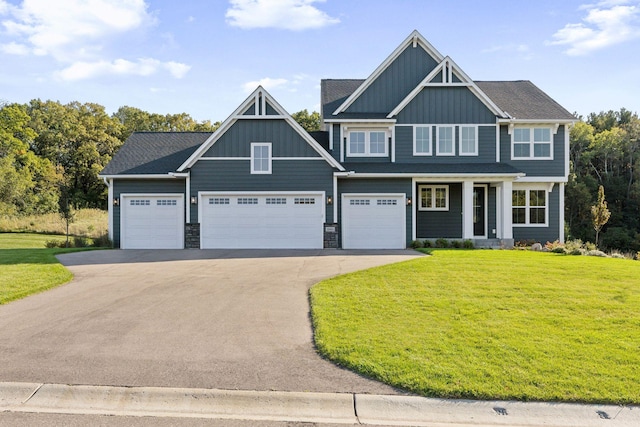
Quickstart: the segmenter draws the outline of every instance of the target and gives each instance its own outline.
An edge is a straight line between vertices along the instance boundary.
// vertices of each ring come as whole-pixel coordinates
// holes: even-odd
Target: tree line
[[[127,106],[121,107],[110,116],[100,104],[73,102],[66,104],[36,99],[26,104],[0,104],[0,215],[16,215],[55,212],[63,212],[70,208],[106,208],[107,188],[97,176],[133,131],[215,131],[221,122],[196,121],[188,114],[158,114]],[[600,233],[602,245],[605,249],[640,250],[640,120],[637,114],[624,109],[617,111],[592,113],[577,122],[570,132],[570,175],[565,194],[566,238],[593,242],[595,238],[591,208],[597,200],[599,185],[604,187],[611,217]],[[320,130],[320,113],[303,110],[292,115],[307,131]]]

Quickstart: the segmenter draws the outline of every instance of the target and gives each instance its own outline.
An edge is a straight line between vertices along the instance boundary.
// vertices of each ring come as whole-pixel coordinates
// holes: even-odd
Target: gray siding
[[[553,138],[553,160],[511,160],[511,135],[509,135],[507,126],[500,126],[500,152],[501,162],[509,164],[522,171],[528,176],[551,176],[564,177],[565,173],[564,125],[561,125]]]
[[[478,126],[478,156],[437,156],[435,143],[436,137],[436,127],[433,128],[431,137],[432,143],[432,156],[413,156],[413,126],[404,126],[400,125],[395,127],[396,149],[396,162],[402,163],[492,163],[496,161],[496,126]],[[460,130],[456,127],[456,153],[459,153],[459,136]]]
[[[414,209],[416,209],[416,221],[417,225],[416,232],[417,238],[422,239],[451,238],[462,239],[462,185],[459,183],[441,183],[449,186],[449,211],[421,211],[418,209],[419,203],[418,199],[414,204]],[[418,188],[419,184],[432,184],[427,182],[423,182],[416,185],[416,194],[419,195]]]
[[[348,113],[388,113],[400,103],[422,80],[430,72],[439,64],[421,47],[413,48],[410,43],[394,62],[388,66],[384,72],[375,80],[347,110]]]
[[[341,202],[343,193],[371,193],[375,194],[386,193],[404,193],[407,197],[411,197],[411,179],[338,179],[338,196],[337,200]],[[411,243],[412,231],[412,226],[411,207],[406,207],[406,242],[407,246]],[[337,222],[341,223],[342,211],[341,206],[339,203],[338,216],[339,220]]]
[[[191,170],[191,195],[196,196],[199,191],[270,191],[274,192],[283,191],[324,191],[327,196],[333,195],[333,168],[322,160],[274,160],[272,164],[272,174],[250,174],[250,160],[213,160],[197,162]],[[191,222],[199,222],[197,206],[191,205]],[[326,206],[326,222],[333,222],[333,206]]]
[[[397,124],[406,124],[423,123],[432,124],[466,124],[496,123],[496,117],[467,87],[426,87],[397,115]]]
[[[114,179],[113,195],[114,199],[119,198],[122,193],[126,194],[130,193],[153,194],[164,193],[185,194],[186,183],[184,179],[150,179],[142,180],[120,179]],[[120,222],[121,206],[112,206],[113,212],[113,233],[114,247],[120,248]]]
[[[523,227],[513,226],[513,236],[515,241],[524,240],[534,240],[543,244],[547,242],[547,241],[552,242],[559,239],[560,224],[559,223],[559,209],[560,205],[559,196],[559,186],[557,183],[553,188],[552,192],[549,193],[549,223],[548,227]]]
[[[286,121],[277,119],[263,120],[242,119],[234,123],[206,153],[204,157],[250,157],[250,143],[255,142],[272,142],[272,157],[321,157]]]
[[[488,210],[487,208],[488,216],[488,225],[487,236],[489,239],[493,239],[497,237],[497,233],[493,232],[493,229],[497,231],[496,202],[496,194],[497,188],[489,186],[488,189]]]

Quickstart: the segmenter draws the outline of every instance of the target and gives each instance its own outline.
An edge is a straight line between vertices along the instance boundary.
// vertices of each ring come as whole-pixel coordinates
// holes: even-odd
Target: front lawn
[[[320,283],[310,290],[316,346],[322,354],[339,364],[392,385],[426,396],[454,398],[564,401],[640,404],[640,262],[636,261],[520,251],[471,251],[435,250],[432,256],[337,277]]]
[[[55,257],[56,254],[78,251],[83,249],[62,249],[58,248],[46,249],[44,245],[46,241],[54,239],[64,240],[65,236],[56,236],[36,234],[10,233],[0,233],[0,304],[4,304],[14,300],[19,299],[34,293],[40,292],[70,281],[73,276],[65,267],[61,265]]]

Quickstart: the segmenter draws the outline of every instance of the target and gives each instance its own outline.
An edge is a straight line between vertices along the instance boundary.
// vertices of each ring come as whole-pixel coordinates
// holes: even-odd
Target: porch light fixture
[[[192,196],[190,199],[191,204],[193,205],[197,205],[197,198],[196,196]]]
[[[412,200],[411,197],[408,197],[406,201],[406,205],[409,206],[413,205],[412,204]]]
[[[333,201],[332,196],[328,196],[327,199],[327,205],[332,205],[333,203]]]
[[[113,201],[113,206],[118,206],[120,205],[120,201],[119,198],[114,198]]]

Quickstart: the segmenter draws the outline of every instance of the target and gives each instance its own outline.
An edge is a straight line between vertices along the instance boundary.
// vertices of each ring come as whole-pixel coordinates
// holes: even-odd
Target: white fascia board
[[[316,141],[304,130],[300,124],[299,124],[289,115],[285,120],[295,129],[304,140],[308,142],[311,147],[327,161],[327,163],[341,171],[345,170],[343,166],[334,158]]]
[[[553,177],[544,177],[526,176],[518,178],[516,182],[521,183],[537,182],[554,183],[564,183],[568,182],[568,177],[561,176]]]
[[[99,177],[107,179],[152,179],[183,178],[187,175],[168,173],[166,174],[132,174],[110,175],[98,175]]]
[[[394,124],[398,121],[395,119],[388,118],[386,119],[326,119],[325,122],[328,123],[375,123],[386,124],[386,125],[390,124]]]
[[[571,125],[577,122],[577,120],[567,119],[526,119],[508,118],[502,119],[498,119],[499,124],[537,124],[552,125],[556,124]]]
[[[489,182],[510,180],[514,180],[524,176],[524,173],[504,174],[495,175],[487,174],[453,174],[455,173],[447,174],[410,173],[363,173],[351,172],[345,175],[338,175],[339,177],[358,178],[407,178],[430,179],[437,179],[462,181],[472,179],[482,180],[484,182]],[[557,178],[554,182],[558,182]]]
[[[444,56],[439,52],[415,29],[376,69],[332,114],[335,115],[345,111],[359,96],[371,85],[406,48],[415,43],[423,49],[438,62],[443,60]]]

